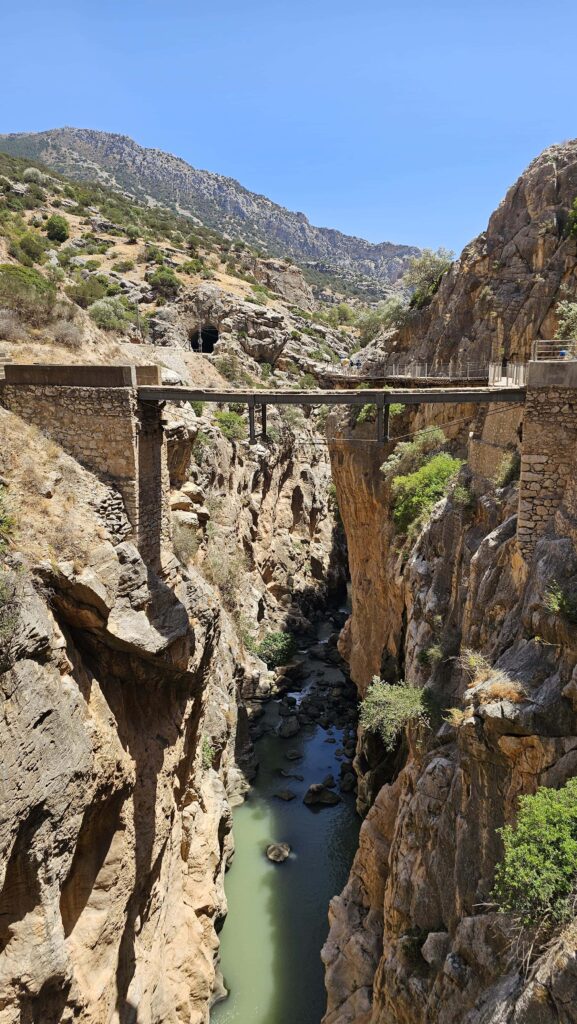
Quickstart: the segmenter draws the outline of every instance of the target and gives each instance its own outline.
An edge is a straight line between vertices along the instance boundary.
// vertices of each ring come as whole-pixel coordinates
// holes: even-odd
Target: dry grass
[[[7,497],[16,525],[11,542],[13,548],[23,553],[29,562],[44,560],[71,560],[80,567],[86,564],[95,545],[107,535],[91,504],[101,488],[104,496],[105,489],[94,477],[81,467],[52,440],[44,436],[38,429],[5,410],[0,409],[0,473],[8,480]],[[57,484],[52,498],[42,497],[39,490],[52,473],[60,473],[62,478]]]
[[[521,684],[514,680],[505,673],[500,671],[496,671],[490,684],[485,688],[480,689],[477,696],[480,704],[486,704],[498,700],[507,700],[513,703],[521,703],[527,698],[527,694]]]
[[[473,708],[469,706],[465,708],[452,707],[447,709],[444,719],[447,723],[456,728],[463,724],[466,719],[470,717],[473,712]]]

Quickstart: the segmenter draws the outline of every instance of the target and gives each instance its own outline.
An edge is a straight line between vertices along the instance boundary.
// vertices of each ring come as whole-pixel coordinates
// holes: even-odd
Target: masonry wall
[[[162,543],[169,539],[168,480],[166,449],[159,404],[155,403],[138,403],[136,387],[83,387],[42,384],[12,384],[5,382],[0,385],[0,403],[51,437],[81,463],[120,492],[133,530],[133,538],[146,561],[159,566]]]
[[[570,483],[577,469],[577,364],[535,364],[530,365],[523,429],[518,527],[517,532],[520,549],[529,557],[537,541],[552,526],[562,504],[570,500]]]

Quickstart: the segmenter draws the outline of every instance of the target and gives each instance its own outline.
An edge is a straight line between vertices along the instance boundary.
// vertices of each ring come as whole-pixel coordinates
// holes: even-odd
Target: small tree
[[[69,223],[65,217],[59,214],[53,214],[48,219],[46,223],[46,233],[48,238],[54,242],[61,243],[67,240],[70,234],[70,228]]]
[[[171,267],[160,267],[147,279],[155,295],[165,298],[172,298],[176,296],[180,287],[180,282]]]
[[[441,452],[431,458],[415,472],[407,475],[394,477],[392,485],[394,522],[403,533],[408,531],[411,526],[420,524],[428,517],[437,502],[448,493],[449,486],[456,476],[462,464],[461,460],[454,458],[447,452]]]
[[[440,247],[436,251],[429,249],[424,249],[420,255],[412,258],[402,278],[402,283],[413,291],[411,306],[420,308],[428,304],[438,288],[443,275],[450,267],[455,255],[453,251]]]
[[[561,301],[556,308],[556,312],[558,319],[558,325],[555,337],[559,339],[577,339],[577,302]]]
[[[393,749],[400,734],[409,722],[421,721],[429,723],[422,689],[410,687],[404,684],[392,685],[382,681],[376,675],[360,706],[360,724],[365,730],[379,734],[387,750]]]
[[[295,655],[297,648],[295,639],[292,633],[281,631],[266,634],[262,641],[256,645],[255,652],[267,665],[268,668],[273,668],[285,664]]]
[[[138,226],[131,224],[126,227],[125,232],[127,240],[131,244],[135,244],[140,236],[140,232]]]
[[[357,322],[361,347],[367,346],[381,331],[401,327],[407,319],[408,311],[407,302],[398,296],[392,296],[376,307],[363,312]]]
[[[106,296],[96,301],[89,307],[88,311],[91,318],[100,328],[107,330],[117,330],[125,326],[130,319],[127,309],[121,299],[115,296]]]

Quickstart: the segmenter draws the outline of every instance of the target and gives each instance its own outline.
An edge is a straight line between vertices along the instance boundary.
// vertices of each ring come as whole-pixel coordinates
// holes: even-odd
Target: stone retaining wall
[[[160,405],[156,403],[138,403],[136,387],[110,386],[81,387],[61,385],[12,383],[0,381],[0,404],[35,425],[81,463],[120,492],[133,530],[133,538],[145,560],[156,567],[160,564],[161,545],[170,537],[167,457]]]
[[[565,367],[558,364],[531,364],[530,369],[524,418],[517,536],[521,550],[526,557],[530,555],[537,541],[553,523],[567,492],[567,487],[576,470],[577,440],[577,388],[572,365]]]

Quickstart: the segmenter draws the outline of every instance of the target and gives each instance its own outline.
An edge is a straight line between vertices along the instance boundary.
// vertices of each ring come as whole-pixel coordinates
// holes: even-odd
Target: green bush
[[[201,757],[202,767],[206,770],[212,768],[215,755],[215,751],[214,747],[208,738],[209,737],[203,737],[201,747]]]
[[[551,613],[563,616],[570,624],[577,624],[577,597],[559,584],[554,578],[549,585],[545,597],[545,608]]]
[[[4,551],[12,534],[15,527],[15,520],[10,511],[7,501],[5,488],[0,485],[0,554]]]
[[[0,263],[0,307],[13,310],[19,314],[24,320],[34,324],[40,324],[45,322],[52,312],[56,298],[56,288],[40,272],[33,268]]]
[[[80,280],[66,288],[66,293],[70,299],[82,308],[86,309],[98,300],[105,296],[108,288],[108,279],[101,275],[91,275],[90,277]]]
[[[418,432],[412,440],[398,443],[394,450],[381,467],[381,472],[389,479],[395,475],[410,473],[420,467],[427,457],[441,450],[447,441],[446,436],[439,427],[430,427]]]
[[[559,339],[573,339],[577,338],[577,302],[562,301],[558,303],[555,311],[558,319],[558,325],[555,337]]]
[[[515,825],[508,825],[498,830],[502,838],[504,849],[503,859],[496,869],[493,896],[502,912],[515,914],[524,926],[560,924],[573,916],[577,874],[577,778],[572,778],[559,790],[541,788],[533,795],[519,797],[519,811]]]
[[[503,457],[497,471],[494,483],[498,487],[504,487],[520,478],[521,460],[519,452],[515,451],[510,454]]]
[[[44,256],[45,250],[45,242],[41,235],[35,231],[29,230],[24,233],[18,240],[18,246],[27,257],[34,263],[41,262]]]
[[[428,249],[423,249],[420,255],[412,258],[409,262],[408,268],[402,278],[402,284],[414,291],[410,303],[411,307],[422,308],[430,303],[433,296],[438,289],[442,278],[451,265],[454,258],[454,252],[441,247],[435,251]]]
[[[47,236],[51,241],[60,243],[66,241],[70,234],[70,230],[69,223],[65,217],[59,214],[53,214],[48,219],[45,226]]]
[[[237,412],[231,411],[221,411],[214,414],[214,418],[224,436],[229,440],[241,440],[245,438],[247,432],[245,423],[243,419]]]
[[[116,272],[123,273],[134,270],[135,264],[132,259],[123,259],[117,261],[113,263],[111,269]]]
[[[295,637],[291,633],[283,631],[279,631],[266,634],[264,638],[255,646],[255,652],[266,664],[268,668],[273,668],[288,663],[296,652],[297,648]]]
[[[122,328],[132,321],[133,318],[123,301],[119,298],[114,296],[105,296],[92,303],[89,307],[88,312],[92,320],[101,328],[107,330],[117,330]]]
[[[409,311],[406,302],[401,297],[392,296],[384,302],[379,304],[376,308],[367,309],[359,316],[357,323],[361,348],[367,345],[382,331],[400,327],[405,323]]]
[[[194,412],[197,417],[201,417],[203,415],[204,407],[204,402],[200,400],[196,401],[192,401],[190,404]]]
[[[412,473],[394,477],[392,484],[393,506],[393,516],[396,526],[405,533],[412,525],[422,522],[428,515],[439,500],[447,494],[450,483],[454,479],[463,463],[446,452],[441,452],[431,458],[423,465]]]
[[[360,726],[368,731],[379,734],[387,751],[393,749],[400,734],[406,725],[410,722],[422,721],[428,723],[428,719],[423,690],[402,684],[393,685],[382,681],[375,676],[360,706]]]
[[[369,402],[361,407],[356,419],[356,425],[375,421],[376,417],[376,406]]]
[[[169,267],[159,267],[148,279],[149,284],[156,296],[160,296],[166,299],[175,297],[180,287],[180,282],[173,270]]]

